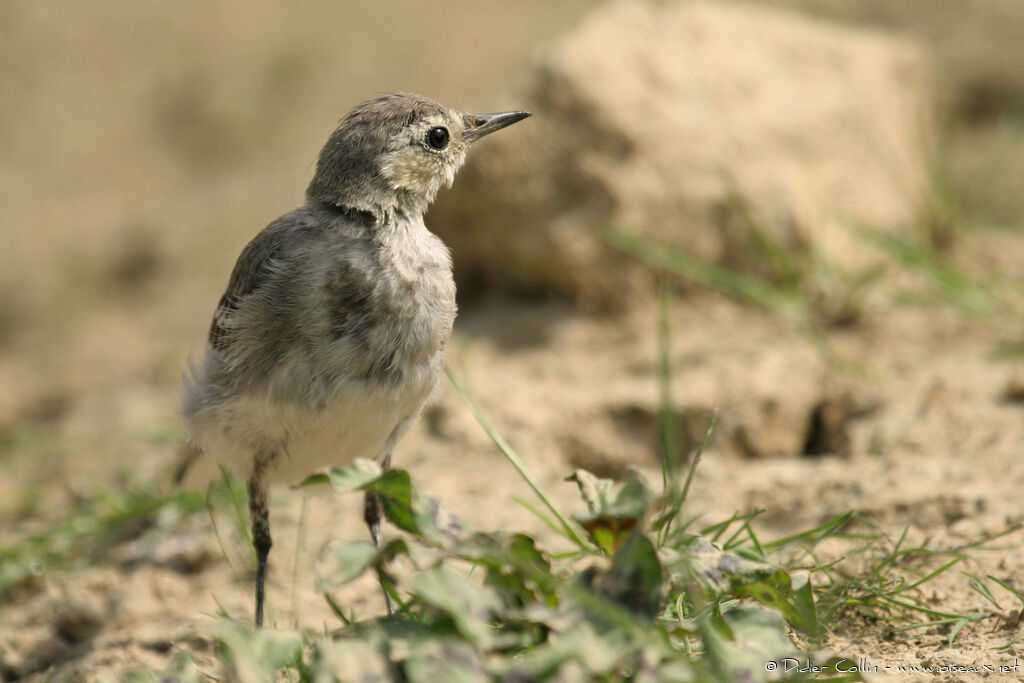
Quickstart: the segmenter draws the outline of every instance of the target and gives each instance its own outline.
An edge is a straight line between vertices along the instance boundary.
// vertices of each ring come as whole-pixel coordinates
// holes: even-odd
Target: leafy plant
[[[766,662],[797,653],[786,629],[795,629],[812,641],[820,636],[807,574],[795,575],[764,557],[749,557],[717,547],[701,535],[677,530],[659,543],[649,520],[662,519],[674,501],[654,494],[638,472],[630,472],[621,484],[579,470],[572,474],[587,509],[566,520],[584,543],[563,557],[550,554],[527,534],[475,531],[446,513],[436,501],[420,496],[403,470],[382,471],[364,461],[348,468],[336,468],[310,478],[307,483],[329,482],[339,491],[375,491],[382,497],[386,517],[408,535],[376,549],[369,543],[346,544],[334,549],[329,584],[345,583],[369,571],[377,574],[401,602],[401,617],[342,626],[331,638],[317,640],[311,662],[335,661],[334,649],[359,650],[362,670],[346,656],[346,675],[356,678],[382,670],[399,679],[417,680],[420,670],[461,679],[544,680],[578,670],[591,679],[723,680],[764,678]],[[414,569],[400,575],[390,569],[400,557]],[[432,642],[433,656],[415,655]],[[713,633],[717,644],[710,647],[705,638]]]
[[[404,534],[377,548],[367,541],[332,546],[320,588],[340,621],[336,630],[318,635],[292,632],[260,633],[228,620],[215,629],[220,660],[232,680],[248,681],[287,673],[289,680],[312,681],[379,679],[419,681],[537,680],[732,681],[808,677],[836,681],[862,680],[848,660],[816,660],[813,650],[845,615],[861,613],[908,629],[924,625],[948,627],[951,641],[968,625],[989,616],[985,611],[957,615],[928,606],[920,588],[958,563],[963,549],[944,551],[904,547],[904,537],[891,541],[882,533],[854,534],[850,529],[865,524],[849,512],[805,531],[772,541],[762,541],[752,526],[757,511],[698,528],[683,510],[704,445],[687,459],[678,451],[670,420],[662,420],[662,486],[655,491],[639,471],[629,469],[619,482],[578,470],[569,476],[580,492],[581,506],[572,514],[565,513],[546,493],[510,444],[498,433],[452,375],[448,375],[494,443],[535,492],[544,508],[529,507],[563,542],[564,548],[548,549],[536,538],[520,532],[475,530],[445,511],[437,501],[419,494],[407,471],[382,469],[367,460],[317,473],[303,484],[329,484],[339,492],[374,491],[381,497],[385,517]],[[375,574],[400,607],[396,616],[354,621],[337,606],[331,591],[368,573]],[[662,305],[660,389],[663,414],[673,415],[667,306]],[[843,541],[851,549],[846,558],[823,563],[816,550],[826,539]],[[921,573],[915,568],[930,557],[946,557],[940,567]]]

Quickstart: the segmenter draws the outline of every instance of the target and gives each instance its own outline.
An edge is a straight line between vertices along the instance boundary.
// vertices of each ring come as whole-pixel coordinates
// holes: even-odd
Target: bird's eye
[[[450,136],[449,131],[444,127],[439,126],[431,128],[427,133],[426,138],[427,144],[432,148],[438,150],[442,150],[446,148],[449,142]]]

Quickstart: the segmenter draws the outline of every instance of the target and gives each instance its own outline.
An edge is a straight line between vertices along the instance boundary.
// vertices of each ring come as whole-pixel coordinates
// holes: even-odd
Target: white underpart
[[[227,425],[202,420],[194,425],[193,438],[203,451],[214,455],[217,460],[248,478],[254,461],[254,446],[274,445],[274,458],[270,471],[272,479],[288,482],[299,481],[313,471],[327,466],[344,466],[359,458],[379,460],[387,454],[405,427],[418,413],[436,383],[436,377],[427,366],[420,366],[399,385],[371,384],[351,381],[338,384],[331,400],[321,409],[273,400],[269,392],[241,397],[226,407]],[[289,367],[282,366],[280,374],[289,373]]]

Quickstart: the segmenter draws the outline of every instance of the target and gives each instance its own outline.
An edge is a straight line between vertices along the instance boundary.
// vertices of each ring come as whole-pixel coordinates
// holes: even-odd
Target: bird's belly
[[[208,429],[199,429],[194,436],[202,449],[244,476],[248,476],[256,457],[267,457],[270,478],[288,483],[299,481],[315,470],[331,466],[344,466],[359,458],[379,460],[387,454],[409,423],[418,413],[436,383],[437,373],[426,363],[407,373],[400,384],[353,379],[341,380],[325,400],[314,403],[276,399],[268,392],[239,398],[221,414],[231,415]]]

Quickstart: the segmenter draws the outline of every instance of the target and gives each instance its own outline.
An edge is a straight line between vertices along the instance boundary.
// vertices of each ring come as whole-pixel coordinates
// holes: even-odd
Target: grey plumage
[[[321,466],[346,464],[357,457],[372,458],[387,466],[393,448],[436,385],[456,311],[450,254],[442,242],[425,228],[423,214],[441,186],[451,184],[471,141],[530,115],[523,111],[469,116],[417,95],[389,94],[357,106],[342,121],[323,148],[303,206],[273,221],[244,248],[213,318],[205,357],[186,374],[182,407],[193,443],[203,452],[233,467],[248,479],[254,540],[258,553],[256,623],[261,625],[264,569],[271,542],[267,514],[267,482],[271,479],[295,480]],[[365,515],[375,541],[379,541],[379,504],[368,498]]]

